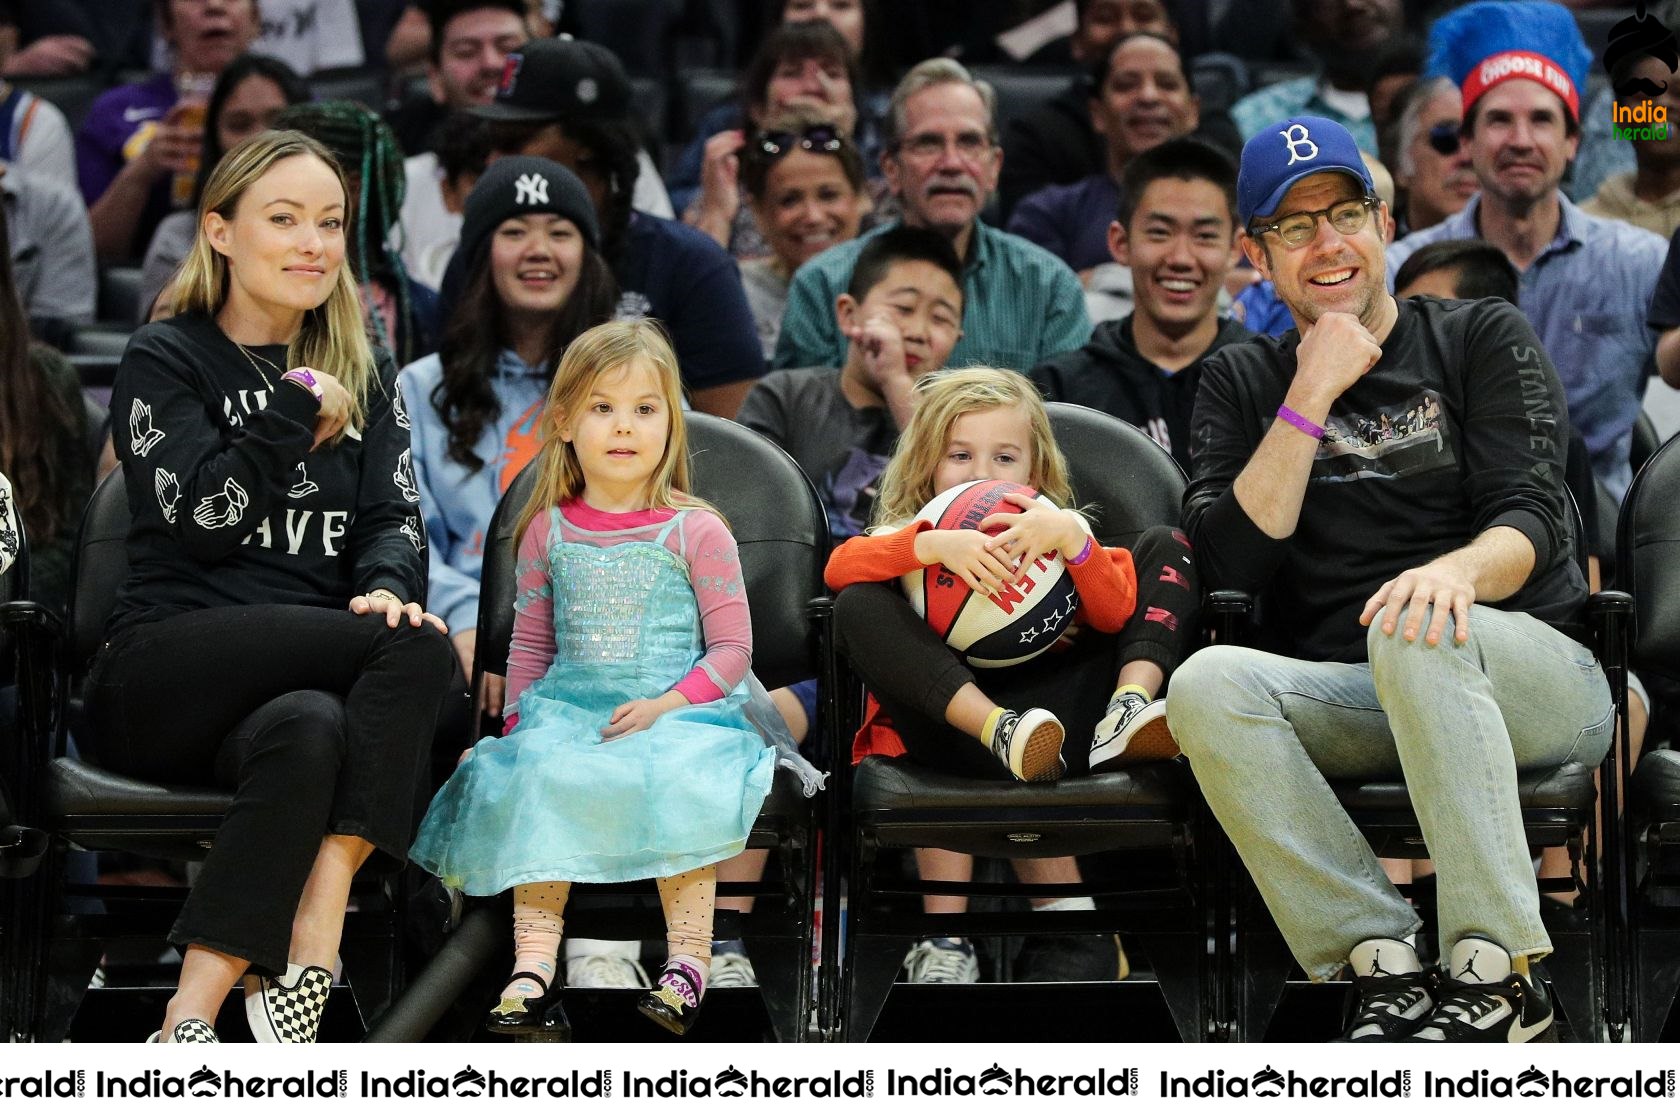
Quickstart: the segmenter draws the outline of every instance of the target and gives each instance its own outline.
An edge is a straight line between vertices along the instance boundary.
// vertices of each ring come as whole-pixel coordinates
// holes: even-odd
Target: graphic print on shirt
[[[872,520],[879,482],[890,457],[854,447],[843,465],[819,487],[827,510],[831,534],[834,540],[838,541],[862,534]]]
[[[510,424],[498,462],[498,493],[506,493],[521,471],[536,457],[542,446],[540,422],[546,400],[539,398]]]
[[[249,390],[241,389],[237,391],[238,397],[237,407],[232,398],[224,396],[224,415],[230,424],[237,427],[243,425],[244,417],[254,412],[267,408],[269,397],[268,389]]]
[[[1336,483],[1375,478],[1395,479],[1458,467],[1450,424],[1437,391],[1425,390],[1410,399],[1368,415],[1333,409],[1325,425],[1325,436],[1316,452],[1311,474],[1313,483]]]
[[[412,430],[403,397],[400,387],[393,392],[392,399],[392,415],[397,426],[404,430]]]
[[[410,542],[418,553],[422,550],[422,541],[420,529],[420,521],[418,517],[411,515],[405,518],[404,522],[400,527],[400,531]]]
[[[175,475],[159,467],[154,473],[154,489],[159,501],[161,511],[166,521],[172,525],[175,521],[176,515],[175,508],[179,498],[179,484]]]
[[[412,466],[411,450],[405,449],[400,456],[392,477],[400,493],[407,502],[417,503],[420,496],[414,481]]]
[[[137,396],[133,401],[130,414],[131,434],[131,453],[143,459],[155,445],[166,436],[164,432],[154,426],[151,408]]]
[[[298,472],[299,480],[292,485],[288,492],[288,498],[299,499],[306,497],[318,491],[320,486],[308,479],[306,461],[300,461],[294,469]]]
[[[225,481],[222,493],[205,496],[194,509],[193,518],[196,523],[206,529],[217,529],[234,525],[239,521],[249,503],[249,495],[237,482],[230,478]]]

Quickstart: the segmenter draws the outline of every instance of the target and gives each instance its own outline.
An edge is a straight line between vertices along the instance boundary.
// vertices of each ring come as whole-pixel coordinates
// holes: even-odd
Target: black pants
[[[93,669],[88,692],[99,762],[111,770],[143,780],[234,788],[234,800],[170,938],[179,945],[198,944],[248,960],[260,971],[278,974],[285,970],[295,910],[324,835],[359,836],[401,861],[413,837],[416,799],[433,739],[434,722],[456,658],[448,640],[431,626],[388,628],[383,615],[357,616],[345,611],[306,607],[250,606],[197,610],[123,631],[102,651]]]
[[[1118,635],[1104,634],[1084,625],[1069,650],[1051,651],[1020,665],[998,669],[971,669],[931,631],[894,586],[878,583],[856,584],[840,592],[835,601],[834,624],[840,647],[898,732],[911,759],[950,774],[1009,779],[1009,771],[983,744],[947,724],[943,713],[963,684],[974,683],[998,704],[1019,711],[1038,706],[1053,712],[1063,723],[1069,744],[1088,744],[1103,715],[1121,665],[1140,660],[1154,662],[1169,677],[1195,643],[1199,590],[1189,561],[1190,549],[1179,531],[1157,527],[1144,533],[1132,551],[1138,579],[1138,601],[1132,617]],[[1086,751],[1064,751],[1071,776],[1087,772]]]

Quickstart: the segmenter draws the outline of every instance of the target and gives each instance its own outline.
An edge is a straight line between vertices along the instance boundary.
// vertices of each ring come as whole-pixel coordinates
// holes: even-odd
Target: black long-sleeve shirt
[[[1230,345],[1205,359],[1193,423],[1194,480],[1185,495],[1184,518],[1205,586],[1266,594],[1269,628],[1290,655],[1321,661],[1364,662],[1367,641],[1358,617],[1366,600],[1388,579],[1463,546],[1492,526],[1508,526],[1522,532],[1534,546],[1535,564],[1523,587],[1497,606],[1530,614],[1578,638],[1587,585],[1574,556],[1572,523],[1565,506],[1564,463],[1569,431],[1565,399],[1555,371],[1523,314],[1502,300],[1440,301],[1403,300],[1379,362],[1334,402],[1308,479],[1297,530],[1285,539],[1270,538],[1241,508],[1231,486],[1272,424],[1296,369],[1297,332]]]
[[[133,524],[127,541],[131,572],[118,600],[111,630],[196,609],[241,604],[309,605],[344,609],[353,595],[383,587],[412,602],[424,589],[423,533],[411,463],[407,415],[397,402],[395,369],[388,354],[377,350],[377,382],[368,393],[364,429],[310,451],[318,408],[311,394],[278,378],[287,367],[285,346],[253,347],[254,362],[206,315],[190,314],[142,327],[132,338],[116,376],[112,398],[113,441],[123,466]]]

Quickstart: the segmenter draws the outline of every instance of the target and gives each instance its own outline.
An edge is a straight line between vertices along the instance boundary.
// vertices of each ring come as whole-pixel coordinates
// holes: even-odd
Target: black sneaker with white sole
[[[1346,1027],[1338,1042],[1389,1042],[1403,1040],[1417,1031],[1434,1007],[1433,991],[1436,981],[1432,973],[1423,969],[1412,945],[1396,939],[1379,938],[1362,941],[1350,954],[1350,966],[1353,976]]]
[[[1471,935],[1454,944],[1446,974],[1442,978],[1433,1015],[1408,1040],[1415,1042],[1487,1042],[1518,1043],[1558,1041],[1552,1001],[1545,984],[1514,971],[1508,951],[1489,939]]]

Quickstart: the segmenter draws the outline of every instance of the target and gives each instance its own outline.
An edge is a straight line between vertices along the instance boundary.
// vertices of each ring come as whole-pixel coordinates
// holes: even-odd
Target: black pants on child
[[[984,745],[945,722],[944,712],[963,684],[974,683],[996,703],[1019,712],[1034,707],[1048,709],[1062,721],[1070,749],[1063,751],[1070,777],[1087,772],[1087,750],[1097,724],[1103,716],[1121,665],[1142,659],[1158,665],[1168,677],[1194,645],[1200,593],[1190,560],[1190,548],[1179,531],[1160,527],[1145,531],[1132,550],[1138,581],[1137,603],[1132,618],[1117,635],[1104,634],[1084,625],[1069,649],[1053,650],[1020,665],[998,669],[971,669],[927,627],[895,586],[879,583],[855,584],[838,593],[834,606],[834,626],[841,649],[897,730],[911,759],[935,769],[963,776],[1010,779],[1010,772]]]
[[[345,610],[292,606],[244,606],[196,610],[122,631],[101,651],[90,678],[88,696],[100,765],[134,778],[235,789],[233,802],[170,937],[178,945],[198,944],[251,961],[256,970],[276,974],[285,971],[295,910],[324,836],[334,834],[361,837],[400,861],[406,859],[439,704],[449,683],[455,655],[448,639],[429,624],[389,628],[382,612],[360,617]]]

